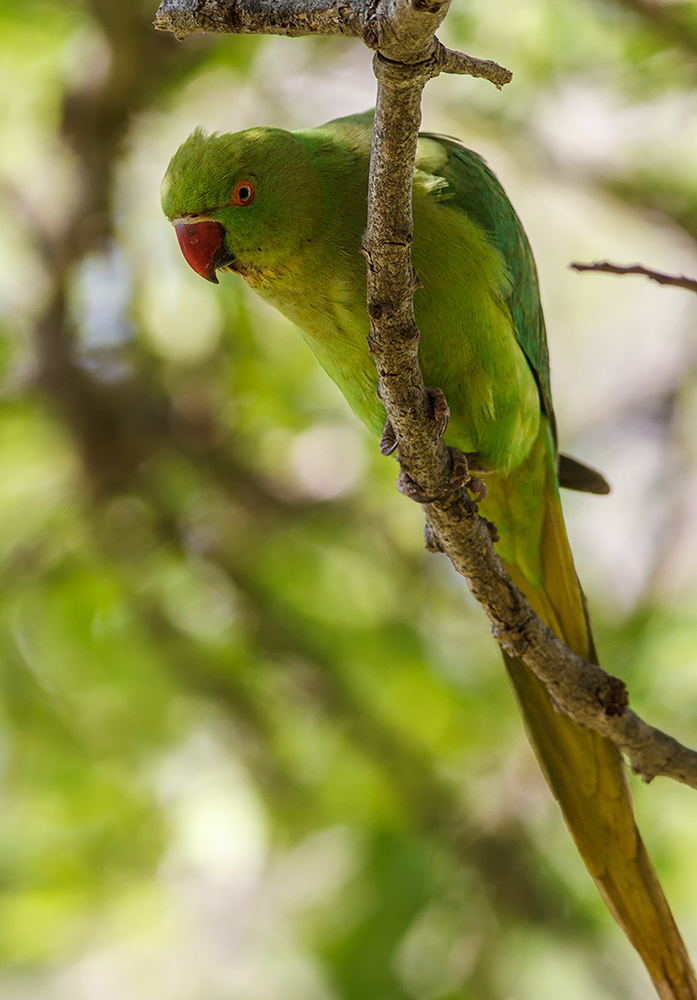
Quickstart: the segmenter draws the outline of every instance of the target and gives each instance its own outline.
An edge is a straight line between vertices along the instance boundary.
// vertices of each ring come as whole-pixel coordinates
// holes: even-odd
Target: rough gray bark
[[[200,31],[254,32],[293,35],[320,33],[357,36],[376,51],[374,66],[378,87],[370,172],[368,224],[363,247],[368,265],[368,312],[371,324],[369,347],[378,369],[379,387],[391,427],[383,443],[399,447],[400,488],[426,505],[428,547],[445,552],[489,617],[495,637],[506,651],[521,658],[547,686],[558,705],[578,722],[609,738],[630,757],[633,769],[648,781],[660,774],[697,788],[697,754],[644,722],[629,710],[625,684],[569,650],[532,610],[501,565],[492,543],[491,526],[481,518],[464,485],[477,489],[477,481],[469,481],[464,456],[454,456],[442,441],[448,411],[441,394],[425,387],[418,362],[418,332],[413,311],[413,293],[419,283],[410,258],[412,236],[411,189],[423,86],[440,72],[456,72],[485,77],[501,87],[512,75],[495,64],[446,50],[434,35],[448,10],[450,0],[281,0],[163,0],[155,25],[182,38]]]
[[[450,0],[415,0],[411,3],[400,0],[384,0],[379,4],[374,0],[246,0],[162,0],[154,22],[159,30],[172,32],[180,41],[199,33],[236,33],[273,34],[294,37],[315,34],[359,37],[370,49],[378,50],[387,58],[413,64],[432,56],[434,76],[441,72],[471,75],[488,79],[500,88],[511,80],[512,73],[492,61],[479,59],[446,48],[433,36],[450,6]]]

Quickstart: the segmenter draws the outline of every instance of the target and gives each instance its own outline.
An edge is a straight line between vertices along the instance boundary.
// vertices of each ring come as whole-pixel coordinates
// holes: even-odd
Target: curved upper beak
[[[191,218],[191,221],[183,220],[174,220],[175,229],[181,250],[188,264],[201,276],[214,283],[218,283],[216,269],[230,262],[225,246],[225,232],[222,224],[215,220]]]

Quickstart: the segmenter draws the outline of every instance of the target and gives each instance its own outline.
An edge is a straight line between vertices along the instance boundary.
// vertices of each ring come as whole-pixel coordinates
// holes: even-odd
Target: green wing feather
[[[532,251],[524,229],[503,188],[482,157],[449,137],[424,132],[423,138],[436,140],[449,156],[441,172],[448,186],[438,190],[436,197],[444,201],[450,199],[456,208],[475,222],[484,232],[505,261],[510,275],[511,285],[507,301],[511,311],[516,337],[530,364],[539,388],[542,408],[555,429],[551,392],[548,347],[537,274]]]

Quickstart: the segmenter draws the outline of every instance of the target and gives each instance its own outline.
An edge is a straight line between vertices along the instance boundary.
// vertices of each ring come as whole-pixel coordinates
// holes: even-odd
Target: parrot
[[[541,619],[576,653],[597,664],[597,656],[584,597],[575,569],[561,509],[559,486],[600,493],[609,491],[603,475],[558,451],[545,326],[536,267],[527,235],[504,190],[484,160],[453,138],[421,132],[418,142],[412,193],[414,226],[412,260],[420,281],[413,303],[419,332],[419,361],[426,385],[443,390],[451,414],[444,442],[472,458],[487,488],[479,509],[498,531],[497,552],[505,568]],[[183,256],[197,274],[216,284],[218,271],[238,274],[256,293],[296,325],[318,361],[371,432],[382,436],[386,415],[377,391],[378,375],[367,348],[366,265],[360,249],[366,224],[373,111],[295,132],[264,126],[226,134],[195,130],[173,155],[162,184],[162,209],[174,227]],[[558,710],[545,686],[522,661],[504,653],[505,665],[536,756],[586,866],[610,910],[641,957],[661,1000],[697,1000],[697,983],[690,959],[636,824],[625,765],[615,744]]]

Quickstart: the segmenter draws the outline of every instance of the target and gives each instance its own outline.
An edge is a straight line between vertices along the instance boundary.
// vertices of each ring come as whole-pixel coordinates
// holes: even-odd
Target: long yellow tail
[[[536,754],[586,865],[611,911],[642,958],[660,997],[666,1000],[697,1000],[697,983],[691,962],[635,823],[629,785],[621,756],[613,742],[579,725],[556,709],[544,685],[520,660],[505,656],[506,665]],[[542,539],[544,589],[534,589],[515,565],[504,565],[541,618],[572,648],[586,659],[598,662],[582,593],[575,571],[555,484],[549,484],[545,492],[547,506]]]

